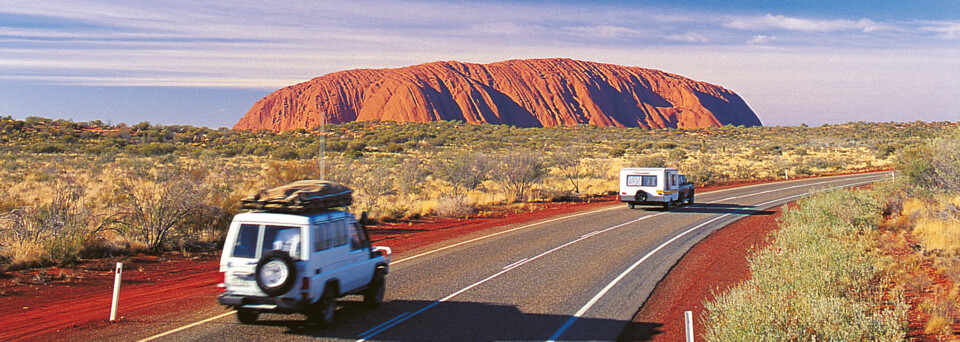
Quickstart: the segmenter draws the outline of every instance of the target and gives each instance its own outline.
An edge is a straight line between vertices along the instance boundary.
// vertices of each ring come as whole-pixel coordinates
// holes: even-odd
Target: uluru
[[[735,93],[722,87],[658,70],[561,58],[504,61],[488,64],[479,64],[444,61],[390,69],[360,69],[335,72],[277,90],[255,103],[233,128],[243,130],[262,130],[281,131],[314,127],[321,124],[367,121],[425,122],[447,120],[532,127],[587,124],[599,126],[694,129],[728,125],[760,126],[762,122],[746,103]]]

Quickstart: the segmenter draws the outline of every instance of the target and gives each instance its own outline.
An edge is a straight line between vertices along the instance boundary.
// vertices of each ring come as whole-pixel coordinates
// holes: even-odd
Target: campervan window
[[[626,186],[657,186],[657,177],[654,175],[628,175],[626,179]]]

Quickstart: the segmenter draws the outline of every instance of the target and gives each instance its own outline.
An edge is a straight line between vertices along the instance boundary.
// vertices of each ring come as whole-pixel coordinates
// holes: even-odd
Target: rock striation
[[[313,127],[324,123],[341,123],[355,121],[427,122],[445,120],[458,120],[470,123],[508,124],[523,127],[538,127],[586,124],[601,126],[692,129],[726,125],[760,126],[762,122],[738,95],[725,88],[657,70],[560,58],[546,59],[512,60],[488,64],[478,64],[444,61],[393,69],[361,69],[336,72],[278,90],[256,102],[234,127],[235,129],[280,131]]]

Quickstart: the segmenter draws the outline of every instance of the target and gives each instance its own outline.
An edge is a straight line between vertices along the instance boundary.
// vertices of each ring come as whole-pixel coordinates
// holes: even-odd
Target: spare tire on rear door
[[[280,250],[272,250],[263,254],[261,258],[257,263],[255,276],[258,287],[266,294],[270,296],[278,296],[286,293],[293,287],[297,277],[297,271],[296,266],[293,260],[287,252]]]

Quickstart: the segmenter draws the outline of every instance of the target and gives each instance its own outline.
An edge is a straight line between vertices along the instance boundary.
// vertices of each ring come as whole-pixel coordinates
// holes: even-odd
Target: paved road
[[[559,340],[615,340],[661,279],[686,251],[711,232],[746,215],[765,213],[765,209],[795,200],[809,193],[830,188],[862,185],[890,177],[890,172],[883,172],[762,184],[698,194],[697,204],[667,211],[651,207],[631,210],[621,205],[559,217],[531,224],[503,227],[397,255],[389,277],[386,302],[380,308],[368,309],[359,305],[360,297],[341,299],[335,328],[320,329],[304,324],[300,315],[262,315],[258,325],[238,325],[232,313],[153,339],[159,341],[317,340],[428,341],[497,340],[526,341]]]

